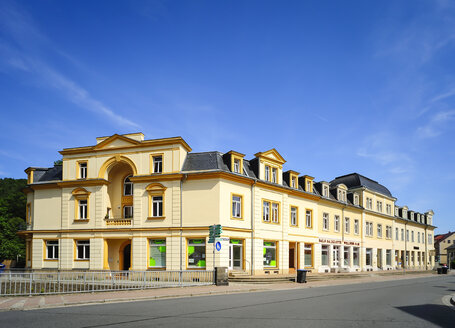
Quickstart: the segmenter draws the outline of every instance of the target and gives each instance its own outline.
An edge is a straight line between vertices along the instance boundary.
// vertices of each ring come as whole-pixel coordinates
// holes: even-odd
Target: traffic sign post
[[[222,226],[219,224],[215,224],[217,225],[213,225],[209,226],[209,238],[208,243],[216,243],[213,247],[213,265],[215,271],[215,249],[220,252],[221,248],[221,243],[216,239],[222,239],[220,238],[222,231]]]

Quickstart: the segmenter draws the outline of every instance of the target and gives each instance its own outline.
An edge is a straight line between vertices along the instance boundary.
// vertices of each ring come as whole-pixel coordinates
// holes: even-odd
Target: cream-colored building
[[[247,160],[237,151],[192,153],[189,145],[180,137],[144,141],[143,133],[98,137],[95,146],[62,149],[63,164],[48,168],[28,167],[27,208],[27,230],[23,232],[27,247],[27,266],[34,269],[91,270],[212,270],[214,266],[226,266],[231,270],[257,274],[289,273],[301,267],[319,272],[392,270],[401,268],[430,269],[434,266],[433,227],[433,212],[418,213],[396,205],[396,201],[387,188],[372,180],[356,173],[336,178],[330,182],[316,182],[312,176],[284,169],[285,160],[275,149],[255,154],[253,159]],[[214,244],[208,243],[209,225],[222,224],[221,250],[214,252]]]
[[[449,264],[448,252],[447,249],[453,245],[455,244],[455,232],[449,232],[445,234],[440,234],[435,236],[434,240],[436,256],[436,261],[440,264]]]

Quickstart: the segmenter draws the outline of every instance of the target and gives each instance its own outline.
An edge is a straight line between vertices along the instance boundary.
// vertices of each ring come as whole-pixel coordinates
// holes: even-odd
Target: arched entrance
[[[128,241],[121,245],[119,252],[119,260],[120,258],[119,265],[119,270],[130,270],[131,266],[131,241]]]

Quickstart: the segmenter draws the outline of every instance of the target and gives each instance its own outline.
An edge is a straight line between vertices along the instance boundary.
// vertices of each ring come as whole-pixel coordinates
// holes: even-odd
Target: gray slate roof
[[[342,176],[336,178],[329,183],[332,185],[345,184],[349,189],[353,189],[357,188],[364,187],[368,189],[390,197],[393,197],[390,191],[386,187],[371,179],[356,173],[346,175]]]
[[[33,176],[34,183],[51,181],[62,180],[62,165],[55,165],[54,167],[48,168],[39,168],[35,169]]]

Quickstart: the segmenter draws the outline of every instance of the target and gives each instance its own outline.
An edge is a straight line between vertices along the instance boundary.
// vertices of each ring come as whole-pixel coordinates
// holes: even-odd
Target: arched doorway
[[[120,258],[119,265],[119,270],[129,270],[131,267],[131,241],[128,241],[121,245],[119,252],[119,260]]]

